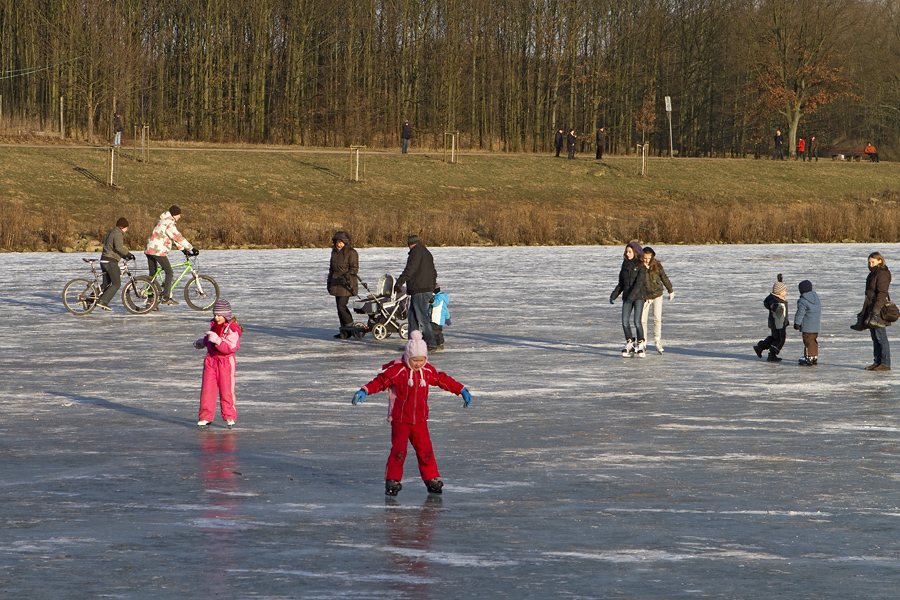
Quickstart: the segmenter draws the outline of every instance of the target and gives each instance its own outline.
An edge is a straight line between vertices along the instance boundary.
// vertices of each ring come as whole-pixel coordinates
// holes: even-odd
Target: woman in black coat
[[[889,287],[891,280],[891,275],[880,252],[872,252],[868,258],[869,274],[866,281],[866,288],[864,305],[861,314],[861,319],[865,322],[872,313],[879,315],[884,303],[890,300],[889,293]],[[874,358],[873,364],[866,367],[866,370],[883,371],[890,371],[890,354],[889,343],[885,327],[871,327],[870,331],[873,342]]]
[[[335,297],[341,328],[352,326],[353,318],[348,308],[348,304],[351,296],[356,296],[358,292],[358,276],[359,264],[358,253],[352,246],[349,235],[343,231],[337,231],[332,238],[333,245],[327,282],[328,293]],[[333,337],[346,340],[351,334],[343,329]]]
[[[636,353],[640,357],[644,357],[646,344],[644,331],[641,321],[645,294],[644,287],[646,272],[643,262],[643,251],[639,243],[633,241],[627,245],[624,254],[624,259],[620,270],[618,284],[610,297],[611,305],[620,294],[623,298],[622,315],[622,323],[626,341],[626,345],[621,354],[629,357]],[[636,331],[636,339],[632,334],[631,323],[633,319]]]

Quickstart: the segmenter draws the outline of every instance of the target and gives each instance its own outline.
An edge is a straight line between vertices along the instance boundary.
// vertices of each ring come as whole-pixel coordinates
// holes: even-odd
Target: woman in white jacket
[[[198,255],[199,251],[190,244],[177,229],[176,224],[181,217],[181,209],[176,205],[172,205],[169,210],[161,214],[159,220],[148,241],[146,253],[151,278],[155,275],[157,268],[162,268],[165,274],[163,297],[161,303],[171,305],[178,304],[171,297],[171,288],[174,276],[168,256],[174,242],[177,248],[187,253]]]

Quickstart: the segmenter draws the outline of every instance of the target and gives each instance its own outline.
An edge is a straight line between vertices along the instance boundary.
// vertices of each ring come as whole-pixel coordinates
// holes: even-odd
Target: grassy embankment
[[[744,159],[654,159],[649,162],[647,176],[639,176],[637,159],[613,157],[600,162],[584,155],[573,161],[533,155],[462,155],[458,165],[445,164],[440,153],[372,153],[365,157],[365,182],[351,183],[349,152],[289,153],[207,150],[155,150],[148,165],[134,161],[131,148],[122,148],[115,189],[105,186],[107,152],[99,149],[1,147],[0,158],[0,248],[19,250],[79,248],[98,238],[123,214],[133,224],[125,241],[134,249],[143,245],[158,215],[174,202],[185,212],[179,228],[201,247],[287,247],[328,245],[333,230],[348,229],[357,245],[402,245],[408,232],[418,232],[429,245],[512,244],[605,244],[637,239],[650,243],[687,243],[900,241],[900,163],[834,162],[827,158],[816,163]]]

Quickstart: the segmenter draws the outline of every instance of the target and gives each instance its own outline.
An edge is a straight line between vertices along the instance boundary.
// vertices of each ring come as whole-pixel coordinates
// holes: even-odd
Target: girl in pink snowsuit
[[[236,421],[235,396],[235,359],[234,354],[239,348],[242,329],[232,315],[230,304],[226,301],[219,299],[213,306],[214,318],[211,323],[210,330],[201,338],[194,342],[194,346],[199,349],[207,348],[204,364],[198,427],[207,429],[215,416],[217,395],[220,399],[221,415],[230,429]]]
[[[385,482],[385,494],[395,497],[402,487],[401,482],[408,444],[412,444],[416,454],[420,474],[430,494],[441,494],[443,484],[435,461],[427,423],[428,415],[428,386],[434,385],[464,398],[464,407],[468,407],[472,396],[465,387],[445,373],[437,371],[427,360],[427,346],[420,331],[414,330],[411,334],[402,358],[385,364],[381,373],[355,393],[352,404],[364,403],[366,395],[387,389],[389,393],[389,420],[392,428],[392,448],[386,465]]]

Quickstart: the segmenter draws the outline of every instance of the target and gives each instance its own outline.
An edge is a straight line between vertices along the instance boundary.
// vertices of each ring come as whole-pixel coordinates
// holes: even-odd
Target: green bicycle
[[[220,293],[218,284],[212,277],[199,274],[199,259],[194,255],[182,251],[185,256],[185,262],[172,265],[173,270],[183,267],[182,273],[171,283],[173,290],[187,273],[191,273],[191,279],[186,284],[184,290],[184,297],[187,304],[196,311],[208,311],[212,309],[214,303],[219,299]],[[164,288],[164,271],[159,266],[151,278],[155,289],[154,305],[156,309],[162,300],[162,292]]]

